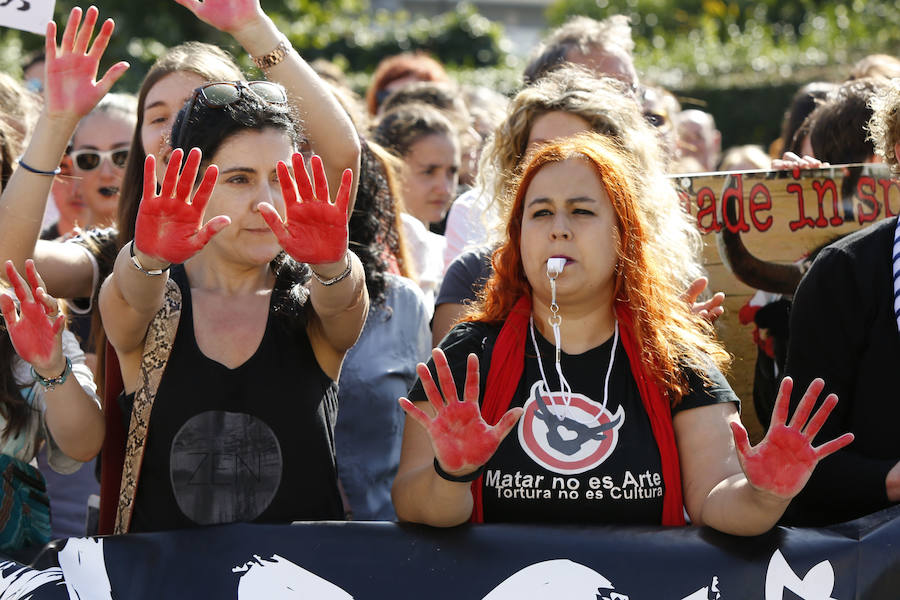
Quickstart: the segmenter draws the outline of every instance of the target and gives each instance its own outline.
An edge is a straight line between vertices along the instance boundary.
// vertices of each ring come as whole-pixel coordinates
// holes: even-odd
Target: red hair
[[[494,253],[492,259],[494,272],[487,282],[478,303],[462,320],[495,323],[503,322],[522,294],[532,294],[532,288],[525,275],[521,255],[521,230],[526,192],[533,178],[544,166],[572,159],[584,160],[594,169],[608,196],[616,216],[616,226],[619,236],[618,259],[614,275],[614,301],[628,304],[634,317],[634,328],[640,354],[650,376],[677,401],[689,389],[681,367],[692,366],[702,374],[711,363],[724,368],[731,359],[714,337],[711,325],[701,318],[691,314],[687,303],[682,300],[678,282],[663,270],[653,256],[658,250],[646,214],[653,206],[642,201],[633,183],[642,174],[634,159],[610,137],[594,133],[585,133],[544,145],[527,157],[522,171],[510,188],[514,194],[507,223],[507,239]]]
[[[374,116],[377,112],[379,102],[377,98],[379,92],[396,80],[411,76],[421,81],[445,82],[450,80],[442,64],[422,51],[413,53],[403,53],[385,58],[377,66],[366,94],[366,103],[369,113]]]

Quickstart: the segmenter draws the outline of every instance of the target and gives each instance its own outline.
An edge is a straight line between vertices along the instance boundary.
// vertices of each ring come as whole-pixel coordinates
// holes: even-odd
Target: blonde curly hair
[[[656,205],[651,214],[650,227],[661,247],[667,248],[666,267],[685,287],[702,274],[699,259],[702,243],[699,231],[682,208],[673,182],[665,175],[660,146],[655,130],[644,119],[640,107],[621,82],[611,78],[598,78],[584,69],[574,66],[566,66],[548,74],[534,84],[520,91],[511,102],[506,118],[488,139],[481,157],[479,172],[481,188],[491,194],[492,204],[488,212],[497,216],[500,222],[506,222],[514,195],[513,182],[520,173],[528,151],[529,136],[535,121],[544,114],[557,111],[576,115],[589,123],[593,132],[607,135],[616,141],[620,148],[635,159],[642,172],[641,180],[636,183],[642,196]]]
[[[900,142],[900,79],[893,79],[871,98],[870,105],[873,113],[868,125],[869,138],[874,144],[876,152],[890,166],[892,173],[900,175],[900,164],[896,155],[895,148]]]

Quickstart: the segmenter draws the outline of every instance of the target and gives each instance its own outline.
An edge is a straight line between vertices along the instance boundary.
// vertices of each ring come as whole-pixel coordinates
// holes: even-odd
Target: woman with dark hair
[[[111,268],[118,250],[134,237],[134,224],[141,196],[144,159],[151,153],[166,157],[173,120],[196,87],[208,81],[241,80],[241,72],[227,52],[208,44],[188,42],[167,51],[148,72],[138,94],[138,116],[122,181],[117,228],[90,230],[69,244],[38,240],[40,223],[33,224],[35,216],[43,214],[51,179],[23,173],[21,186],[0,198],[0,210],[15,215],[14,219],[0,219],[0,257],[11,258],[20,269],[26,258],[33,257],[52,294],[62,298],[83,298],[87,306]],[[338,187],[344,167],[358,169],[359,145],[354,126],[326,86],[292,47],[261,8],[258,0],[180,1],[201,20],[233,36],[271,78],[283,84],[306,125],[305,136],[316,152],[326,159],[329,184]],[[47,98],[55,100],[46,106],[25,156],[40,174],[54,171],[79,120],[87,114],[128,66],[123,62],[115,64],[99,82],[94,82],[100,58],[114,29],[112,19],[107,20],[89,51],[88,46],[99,11],[89,7],[81,24],[82,9],[73,8],[58,51],[55,33],[47,38],[47,48],[53,45],[54,54],[47,61]],[[66,65],[77,62],[81,70],[64,71]],[[78,93],[72,94],[69,82],[79,84]],[[95,323],[94,334],[100,333],[99,323]],[[162,160],[158,176],[162,176]]]
[[[456,129],[440,111],[422,102],[399,106],[382,116],[374,128],[373,137],[375,142],[390,152],[402,162],[399,190],[403,208],[403,231],[413,265],[414,278],[422,289],[432,312],[434,295],[442,279],[445,238],[427,229],[442,220],[455,196],[460,164],[460,149]]]
[[[481,301],[465,321],[453,329],[434,352],[431,366],[418,365],[419,382],[401,402],[409,417],[393,498],[400,519],[449,527],[471,519],[477,522],[531,522],[685,524],[684,508],[692,521],[737,535],[756,535],[772,528],[821,458],[852,441],[850,434],[815,449],[809,444],[838,399],[832,395],[806,424],[823,382],[814,381],[789,425],[786,421],[791,382],[784,380],[772,428],[760,444],[752,449],[739,419],[738,401],[721,372],[729,359],[706,319],[692,313],[682,297],[682,282],[661,257],[668,252],[687,262],[693,260],[687,248],[666,247],[652,213],[663,199],[646,194],[652,187],[640,162],[608,136],[590,133],[548,143],[531,154],[512,183],[506,240],[493,255],[494,270]],[[465,390],[461,403],[455,390]]]
[[[832,90],[837,89],[837,84],[829,82],[810,82],[799,89],[792,98],[790,106],[785,112],[783,120],[781,136],[777,142],[779,146],[777,154],[782,154],[790,152],[798,156],[812,155],[811,147],[808,143],[803,145],[810,132],[809,123],[807,118]]]
[[[330,203],[325,169],[319,156],[312,157],[313,182],[309,181],[300,148],[303,139],[283,87],[272,82],[212,82],[199,87],[179,114],[172,131],[173,147],[159,193],[156,184],[156,159],[150,154],[145,164],[145,183],[133,240],[119,251],[113,273],[100,290],[100,307],[107,336],[116,351],[126,391],[120,401],[130,423],[116,531],[151,531],[239,521],[279,522],[342,518],[334,452],[334,424],[337,408],[337,381],[344,355],[361,332],[369,306],[361,262],[348,248],[347,213],[353,202],[353,172],[345,170],[334,204]],[[222,460],[230,461],[229,478],[221,480]],[[207,169],[198,187],[193,184],[202,165]],[[192,148],[179,176],[184,148]],[[284,385],[286,375],[303,386]]]
[[[346,498],[348,516],[355,520],[396,520],[389,492],[399,462],[404,416],[395,399],[406,393],[416,380],[415,363],[426,358],[430,349],[429,310],[422,293],[413,281],[391,272],[392,248],[401,247],[395,201],[397,195],[394,171],[397,159],[372,142],[366,141],[362,154],[359,191],[349,222],[350,246],[365,268],[366,285],[371,302],[365,326],[357,342],[347,353],[341,371],[339,386],[339,411],[335,434],[340,479]]]
[[[47,36],[47,103],[23,159],[36,170],[20,169],[9,185],[13,188],[0,199],[0,210],[15,217],[0,219],[0,256],[11,258],[16,265],[23,265],[26,258],[33,257],[48,286],[48,291],[59,298],[85,298],[84,306],[69,305],[77,312],[89,312],[92,297],[110,270],[117,249],[115,228],[87,230],[72,243],[38,240],[39,233],[33,223],[34,217],[43,213],[52,178],[40,175],[53,172],[81,119],[90,113],[128,66],[125,62],[116,63],[99,82],[94,81],[100,60],[114,28],[113,20],[107,19],[89,51],[88,44],[98,17],[97,8],[89,7],[81,23],[82,11],[76,6],[71,12],[60,46],[56,46],[56,33]],[[158,152],[168,134],[174,117],[194,87],[210,79],[240,78],[240,71],[227,54],[208,44],[188,43],[170,50],[153,65],[139,91],[137,119],[120,190],[119,218],[135,207],[140,196],[140,185],[134,186],[135,176],[140,183],[143,160],[148,152]]]
[[[99,62],[114,28],[111,19],[104,24],[93,45],[88,46],[98,15],[96,7],[88,8],[82,25],[80,7],[72,10],[61,44],[57,49],[55,30],[47,38],[47,99],[45,110],[23,159],[33,170],[19,169],[0,201],[0,257],[11,258],[21,269],[26,258],[33,257],[53,296],[78,300],[68,303],[72,312],[91,312],[100,284],[111,271],[118,250],[134,237],[134,224],[141,195],[144,158],[150,154],[167,155],[173,119],[196,87],[207,81],[242,79],[240,71],[228,54],[213,46],[190,41],[169,50],[156,62],[144,80],[138,95],[138,118],[122,183],[117,228],[87,230],[67,243],[39,241],[40,224],[54,172],[76,126],[127,68],[126,62],[114,65],[100,81],[95,81]],[[358,168],[359,143],[349,118],[312,70],[292,48],[261,9],[258,0],[190,2],[184,2],[200,19],[232,35],[270,77],[284,84],[292,101],[302,100],[299,112],[308,125],[304,136],[329,164],[328,179],[337,188],[343,167]],[[104,394],[105,408],[112,421],[104,448],[102,498],[115,498],[108,490],[118,490],[124,441],[114,399],[121,386],[116,369],[111,369]],[[95,314],[91,334],[101,372],[105,371],[105,340],[99,314]],[[100,533],[111,533],[116,506],[101,504]]]

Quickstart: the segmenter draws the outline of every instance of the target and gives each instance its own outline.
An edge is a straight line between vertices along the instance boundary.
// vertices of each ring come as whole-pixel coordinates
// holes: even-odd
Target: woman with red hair
[[[406,84],[419,81],[426,82],[445,82],[450,80],[442,64],[422,51],[403,53],[387,57],[380,61],[373,75],[371,84],[366,94],[366,105],[371,116],[378,114],[379,107],[390,94]]]
[[[770,530],[809,477],[818,460],[853,440],[849,434],[814,449],[810,443],[838,399],[833,396],[809,419],[823,383],[816,379],[788,424],[789,378],[782,385],[772,426],[763,442],[751,448],[739,418],[739,402],[721,372],[729,360],[708,322],[690,311],[665,253],[694,261],[688,248],[667,247],[652,215],[661,199],[647,192],[651,177],[609,137],[588,133],[540,146],[527,160],[511,191],[506,240],[493,255],[494,272],[473,312],[445,338],[429,365],[418,365],[419,382],[401,404],[415,425],[408,420],[392,499],[400,519],[445,527],[471,521],[509,522],[685,524],[685,508],[693,524],[704,524],[732,534],[753,535]]]

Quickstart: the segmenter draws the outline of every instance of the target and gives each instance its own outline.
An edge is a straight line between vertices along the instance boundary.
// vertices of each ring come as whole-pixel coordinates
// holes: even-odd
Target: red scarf
[[[620,337],[631,367],[645,411],[649,416],[652,431],[660,451],[665,490],[663,503],[662,524],[666,526],[685,525],[680,468],[671,415],[671,410],[667,397],[648,375],[641,360],[633,325],[633,317],[630,309],[625,303],[616,303],[615,310],[619,325]],[[482,416],[488,424],[495,425],[509,408],[524,370],[525,352],[531,307],[531,297],[523,296],[515,305],[503,325],[492,352],[491,363],[481,408]],[[476,523],[484,523],[483,504],[483,475],[472,483],[474,505],[471,520]]]

